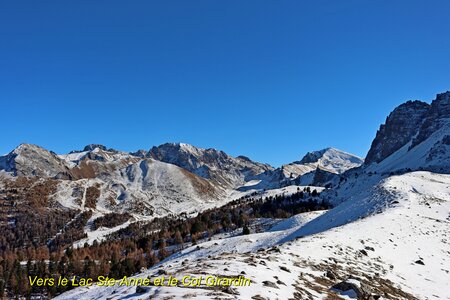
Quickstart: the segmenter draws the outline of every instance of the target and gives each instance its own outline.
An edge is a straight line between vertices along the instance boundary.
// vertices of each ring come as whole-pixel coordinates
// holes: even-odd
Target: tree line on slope
[[[55,237],[44,242],[38,238],[38,242],[21,246],[14,242],[3,241],[0,251],[0,297],[20,295],[27,297],[34,294],[54,296],[72,288],[72,286],[30,287],[27,276],[36,276],[46,278],[71,277],[96,278],[101,275],[117,278],[134,274],[154,264],[186,246],[194,245],[201,239],[207,239],[217,234],[236,231],[241,227],[243,235],[250,233],[249,225],[252,220],[259,218],[286,218],[299,213],[330,208],[328,204],[319,199],[317,191],[304,188],[291,195],[281,195],[266,197],[255,194],[240,198],[221,207],[207,210],[192,218],[169,216],[155,219],[149,222],[136,222],[108,236],[107,240],[100,243],[96,241],[91,245],[86,244],[79,248],[72,248],[72,243],[85,236],[84,227],[92,214],[90,210],[76,213],[72,212],[64,219],[69,223],[59,225],[62,230],[50,230]],[[132,217],[127,214],[112,213],[93,221],[93,228],[112,227],[122,224]],[[33,219],[21,219],[25,227],[41,226]],[[58,210],[60,217],[62,211]]]

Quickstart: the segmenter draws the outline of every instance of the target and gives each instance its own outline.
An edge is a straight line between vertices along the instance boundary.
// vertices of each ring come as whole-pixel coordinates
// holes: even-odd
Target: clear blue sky
[[[277,165],[299,159],[305,152],[333,146],[364,157],[379,126],[394,107],[408,99],[432,100],[436,94],[450,89],[450,1],[334,1],[104,1],[0,1],[0,94],[2,135],[0,153],[6,153],[22,142],[37,144],[59,153],[81,148],[87,143],[99,143],[122,150],[148,149],[153,145],[171,141],[221,149],[233,155],[246,155],[257,160]]]

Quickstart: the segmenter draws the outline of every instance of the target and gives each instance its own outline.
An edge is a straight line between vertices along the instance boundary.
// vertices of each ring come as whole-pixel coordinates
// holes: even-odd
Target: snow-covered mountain
[[[35,145],[23,144],[4,156],[0,157],[0,183],[12,181],[18,184],[8,184],[1,188],[1,195],[6,195],[5,200],[9,199],[11,193],[20,200],[20,205],[28,206],[28,195],[32,189],[33,199],[47,199],[39,205],[52,211],[61,210],[93,214],[88,223],[111,213],[122,214],[130,214],[132,218],[129,223],[172,215],[194,216],[198,213],[207,209],[223,205],[230,201],[263,189],[294,185],[301,181],[306,184],[314,183],[320,166],[332,172],[339,172],[347,166],[353,166],[352,156],[334,149],[328,149],[318,156],[317,160],[295,165],[298,176],[297,181],[290,179],[283,167],[276,170],[269,165],[255,162],[244,156],[232,157],[219,150],[198,148],[190,145],[170,143],[153,148],[149,151],[123,152],[97,144],[88,145],[82,149],[59,155]],[[102,239],[108,234],[121,229],[124,225],[119,225],[106,231],[86,225],[83,231],[89,236],[74,244],[81,245]],[[5,219],[14,219],[16,215],[5,210]],[[36,184],[48,187],[44,189],[33,189]],[[255,185],[256,181],[264,184]],[[25,181],[20,178],[31,178]],[[301,168],[306,169],[302,174]]]
[[[359,157],[331,147],[317,151],[309,152],[299,161],[284,165],[281,168],[285,177],[290,178],[297,178],[298,176],[302,176],[309,173],[309,177],[314,178],[313,173],[318,169],[334,174],[340,174],[348,170],[359,166],[363,163],[363,159]]]
[[[443,173],[448,173],[450,168],[449,149],[450,151],[450,91],[437,95],[436,99],[432,101],[431,105],[418,101],[409,101],[401,105],[392,112],[387,119],[385,124],[381,125],[376,137],[373,142],[365,161],[366,165],[371,165],[370,171],[393,172],[397,172],[407,169],[418,170],[420,169]]]
[[[68,167],[56,154],[36,145],[26,144],[22,144],[5,156],[0,156],[0,169],[10,173],[16,176],[23,176],[30,177],[28,176],[47,177],[55,177],[62,176],[70,172]]]
[[[79,239],[69,242],[77,247],[103,240],[110,234],[139,222],[146,222],[160,216],[179,216],[190,217],[209,208],[217,207],[239,198],[257,194],[259,199],[297,193],[307,185],[321,185],[319,199],[333,207],[325,212],[309,212],[279,222],[271,229],[245,236],[227,235],[199,241],[199,245],[182,250],[137,277],[153,276],[163,268],[166,273],[176,277],[208,273],[232,276],[244,274],[252,279],[252,288],[234,287],[214,291],[215,296],[227,299],[382,299],[450,299],[445,284],[450,281],[448,265],[450,257],[446,235],[450,228],[450,91],[439,95],[429,104],[419,101],[409,101],[395,108],[378,131],[365,160],[334,148],[310,152],[298,161],[275,168],[242,156],[234,157],[216,149],[204,149],[181,143],[170,143],[130,153],[107,148],[101,145],[88,145],[82,150],[59,155],[35,145],[23,144],[0,158],[0,199],[4,215],[0,222],[6,226],[16,221],[15,211],[21,214],[28,211],[17,209],[28,201],[47,210],[69,210],[76,216],[68,223],[75,222],[80,215],[89,212]],[[129,299],[147,297],[178,298],[188,293],[191,297],[210,299],[212,290],[181,287],[93,287],[74,290],[62,295],[60,299]],[[97,219],[110,213],[130,215],[108,229],[89,226]]]
[[[72,181],[68,180],[60,181],[58,185],[58,191],[54,196],[54,200],[68,207],[76,209],[84,208],[97,210],[101,212],[127,212],[139,217],[156,217],[185,212],[190,213],[195,213],[207,208],[224,203],[226,196],[225,192],[212,183],[186,170],[173,165],[150,159],[143,159],[120,168],[114,169],[95,178],[81,179]],[[90,187],[99,191],[93,207],[85,207],[83,196],[85,190]]]
[[[287,181],[288,175],[284,167],[276,170],[268,164],[255,162],[244,156],[232,157],[221,151],[213,149],[204,149],[181,143],[168,143],[153,148],[149,151],[139,151],[131,153],[111,149],[99,144],[88,145],[82,150],[59,155],[35,145],[23,144],[4,156],[0,157],[0,173],[9,174],[12,179],[22,177],[37,178],[43,182],[56,179],[57,192],[49,196],[53,203],[58,203],[64,207],[79,210],[95,210],[97,216],[112,212],[131,212],[137,219],[183,213],[194,214],[205,209],[226,203],[252,191],[268,188],[268,183],[263,187],[252,186],[253,182],[257,182],[259,177],[268,178],[273,188],[297,183]],[[339,172],[344,168],[353,166],[353,156],[331,148],[321,152],[316,161],[310,161],[304,164],[293,164],[286,168],[294,168],[297,175],[307,173],[312,178],[313,171],[320,167],[333,172]],[[87,189],[95,197],[89,201],[90,205],[85,205]],[[248,191],[241,187],[249,187]]]
[[[309,152],[298,162],[294,162],[294,164],[304,165],[307,164],[314,164],[324,170],[337,174],[341,174],[349,169],[354,168],[359,166],[363,163],[363,159],[361,158],[343,151],[331,147],[319,151]]]
[[[380,181],[390,176],[402,174],[413,171],[430,171],[435,173],[450,174],[450,108],[450,91],[437,96],[428,107],[428,111],[419,113],[423,116],[433,116],[418,120],[416,126],[406,130],[410,133],[406,134],[405,128],[399,125],[389,128],[393,124],[402,124],[408,117],[403,114],[398,114],[399,108],[403,109],[411,105],[416,106],[418,102],[409,101],[395,109],[387,119],[386,124],[381,125],[380,129],[377,133],[365,162],[361,167],[349,170],[339,177],[333,179],[333,183],[337,188],[325,192],[323,196],[335,203],[339,203],[353,199],[355,195],[369,189]],[[400,128],[401,137],[395,138],[395,128]],[[385,153],[384,156],[375,155],[370,159],[369,153]],[[418,136],[428,136],[420,139],[422,142],[418,143]],[[420,110],[426,106],[419,104]],[[392,148],[394,141],[397,145]],[[408,113],[414,115],[413,110]],[[382,156],[382,160],[378,161]]]
[[[269,170],[259,175],[255,176],[254,180],[241,187],[240,190],[263,189],[271,189],[289,185],[307,185],[322,186],[333,179],[338,174],[344,173],[346,171],[361,166],[365,160],[357,156],[331,147],[317,151],[309,152],[299,161],[283,165],[279,168],[273,170]]]
[[[226,187],[230,187],[235,188],[250,180],[255,176],[266,171],[274,169],[270,165],[255,162],[244,156],[232,157],[221,151],[214,149],[204,149],[183,143],[167,143],[153,148],[148,152],[147,156],[164,162],[173,164],[183,168],[201,177],[212,180]]]
[[[187,296],[198,299],[209,299],[213,296],[223,299],[450,299],[448,284],[450,280],[450,257],[448,236],[450,225],[450,91],[439,95],[430,105],[417,101],[409,101],[395,109],[378,131],[363,165],[357,158],[342,155],[337,151],[328,149],[308,154],[300,161],[275,170],[269,170],[259,175],[260,181],[254,180],[246,183],[244,187],[253,188],[265,181],[279,182],[292,178],[297,179],[310,173],[306,168],[311,163],[312,172],[323,171],[338,175],[330,178],[333,187],[321,192],[321,198],[333,204],[333,208],[324,213],[317,212],[301,214],[280,222],[265,232],[204,241],[175,254],[135,277],[156,277],[162,273],[181,279],[185,275],[197,276],[211,274],[229,277],[247,276],[252,282],[251,287],[240,286],[212,289],[185,286],[167,287],[152,286],[143,288],[120,286],[79,288],[62,295],[57,299],[104,299],[179,298]]]
[[[100,145],[88,145],[81,151],[74,151],[64,155],[57,155],[38,146],[26,144],[22,144],[10,153],[0,158],[0,169],[11,175],[10,179],[22,177],[31,177],[43,181],[56,179],[57,192],[49,196],[51,200],[65,207],[73,209],[92,209],[101,213],[116,212],[126,212],[145,217],[152,217],[185,212],[193,213],[224,202],[228,194],[214,182],[207,180],[175,165],[153,160],[149,158],[141,158],[129,153],[113,150]],[[85,205],[86,190],[95,191],[94,198],[89,206]]]

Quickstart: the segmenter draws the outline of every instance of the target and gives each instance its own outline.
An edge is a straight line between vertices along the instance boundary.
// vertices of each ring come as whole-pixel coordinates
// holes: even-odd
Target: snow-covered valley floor
[[[151,287],[138,290],[134,287],[121,286],[103,287],[95,286],[75,289],[62,295],[57,299],[190,299],[351,299],[357,297],[355,292],[331,288],[336,284],[349,279],[357,285],[369,287],[374,299],[450,299],[450,176],[425,172],[415,172],[387,178],[371,189],[369,194],[361,193],[361,197],[355,197],[326,212],[317,212],[301,214],[282,221],[266,232],[214,240],[185,249],[135,277],[173,276],[181,279],[185,275],[200,276],[213,275],[231,277],[244,276],[251,279],[251,286],[216,288],[202,286],[189,288],[180,285],[176,287]]]

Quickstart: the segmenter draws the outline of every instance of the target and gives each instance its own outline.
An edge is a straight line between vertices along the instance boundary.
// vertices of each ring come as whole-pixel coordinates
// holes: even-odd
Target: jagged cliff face
[[[259,174],[273,169],[270,165],[255,162],[246,157],[240,156],[235,158],[228,155],[225,152],[214,149],[204,149],[181,143],[167,143],[153,148],[148,152],[147,156],[168,163],[176,165],[204,178],[212,180],[226,187],[237,187]]]
[[[445,126],[450,120],[450,92],[446,92],[437,95],[436,100],[434,100],[424,116],[424,118],[417,135],[412,142],[411,149],[421,143],[428,138],[435,132]]]
[[[419,101],[409,101],[399,106],[391,113],[387,119],[386,124],[382,125],[379,130],[365,161],[366,167],[371,167],[371,171],[384,173],[397,172],[403,173],[413,170],[425,170],[442,173],[450,173],[450,92],[445,92],[437,95],[436,99],[430,105]]]
[[[413,138],[429,109],[430,105],[424,102],[419,101],[409,101],[397,107],[387,118],[385,124],[381,125],[366,157],[365,162],[367,164],[380,162],[395,152],[407,143]]]

